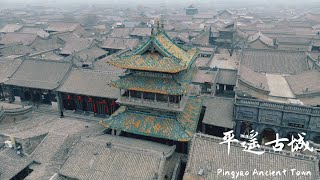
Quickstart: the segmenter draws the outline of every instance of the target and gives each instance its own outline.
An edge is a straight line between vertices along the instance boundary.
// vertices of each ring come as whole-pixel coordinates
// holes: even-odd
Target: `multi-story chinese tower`
[[[143,44],[134,50],[128,55],[121,55],[108,62],[114,66],[126,69],[126,74],[116,81],[112,81],[111,85],[120,89],[120,97],[116,102],[122,106],[112,115],[107,119],[99,123],[104,127],[129,134],[139,135],[144,138],[148,138],[153,140],[162,139],[161,142],[168,140],[173,140],[167,142],[189,142],[196,131],[202,106],[202,98],[190,95],[191,85],[191,80],[195,69],[193,63],[198,55],[198,49],[193,49],[185,50],[173,42],[160,25],[158,20],[156,30],[152,30],[151,37]]]

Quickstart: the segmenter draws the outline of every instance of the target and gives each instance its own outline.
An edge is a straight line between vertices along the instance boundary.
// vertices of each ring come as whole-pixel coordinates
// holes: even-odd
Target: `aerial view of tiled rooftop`
[[[135,0],[67,0],[0,0],[0,180],[234,180],[320,180],[320,4],[315,0],[296,1],[280,0],[205,0],[198,1],[184,0]]]

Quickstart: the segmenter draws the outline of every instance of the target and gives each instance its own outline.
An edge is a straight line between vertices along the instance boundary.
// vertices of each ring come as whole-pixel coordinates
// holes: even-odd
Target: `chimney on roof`
[[[111,142],[107,142],[106,145],[107,148],[111,148],[112,147],[112,143]]]

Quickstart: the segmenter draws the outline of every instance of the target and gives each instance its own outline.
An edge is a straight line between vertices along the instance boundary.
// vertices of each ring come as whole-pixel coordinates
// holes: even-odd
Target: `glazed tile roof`
[[[177,118],[163,117],[148,114],[138,113],[135,111],[133,111],[124,106],[120,107],[111,117],[104,121],[101,121],[100,124],[107,128],[115,129],[137,134],[154,137],[168,139],[185,142],[190,141],[197,128],[200,113],[202,106],[202,99],[197,97],[189,97],[188,101],[183,112],[179,113],[176,117]]]
[[[185,94],[188,86],[192,79],[194,75],[195,71],[194,72],[192,66],[188,71],[184,70],[172,76],[164,76],[161,74],[153,73],[155,74],[141,72],[137,72],[123,77],[118,80],[111,83],[112,86],[123,89],[130,90],[141,91],[146,92],[163,94],[178,95]]]
[[[184,69],[184,68],[180,66],[180,64],[167,57],[164,57],[158,53],[149,53],[145,56],[138,55],[134,55],[130,57],[122,59],[112,59],[109,63],[115,66],[123,68],[140,70],[144,70],[162,72],[170,72],[175,73],[180,71]]]
[[[197,57],[198,51],[197,49],[193,49],[186,51],[172,41],[169,37],[165,32],[159,32],[156,36],[148,39],[144,44],[140,46],[136,49],[134,51],[131,55],[127,56],[123,56],[116,58],[112,59],[109,63],[115,66],[123,68],[132,69],[154,71],[161,72],[176,73],[189,67],[195,59]],[[150,48],[155,48],[155,53],[150,52]]]
[[[121,79],[112,83],[113,86],[123,89],[139,91],[145,91],[155,93],[163,94],[178,95],[183,94],[186,89],[187,84],[181,85],[180,85],[171,78],[155,77],[142,76],[134,75],[130,75],[125,78],[121,78]]]

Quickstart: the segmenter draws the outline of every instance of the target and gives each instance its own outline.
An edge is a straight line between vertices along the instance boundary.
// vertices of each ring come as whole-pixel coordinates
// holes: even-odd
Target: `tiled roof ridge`
[[[168,146],[168,147],[165,152],[148,149],[146,149],[143,147],[136,147],[124,144],[115,140],[112,140],[106,143],[111,143],[111,147],[109,148],[115,148],[119,149],[123,151],[126,151],[134,153],[140,153],[152,155],[159,157],[170,157],[175,151],[176,146]],[[101,142],[99,143],[104,142],[102,143],[106,142],[102,140],[98,140],[90,138],[91,139],[85,139],[82,141],[89,142],[94,142],[92,143]]]
[[[294,53],[301,54],[306,52],[304,51],[291,50],[283,49],[272,49],[274,50],[266,49],[257,49],[245,48],[241,51],[244,52],[248,52],[252,51],[259,52],[270,52],[274,53],[274,52],[278,53],[279,52]]]

